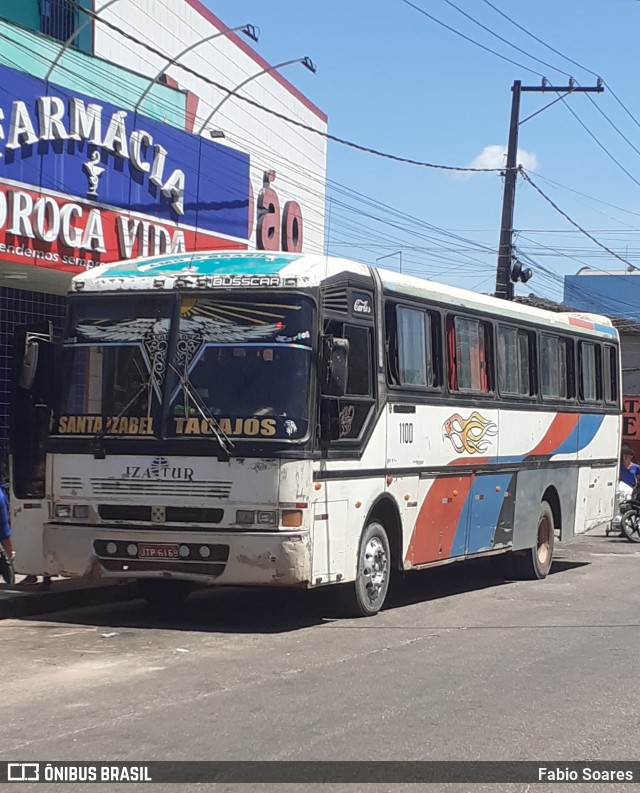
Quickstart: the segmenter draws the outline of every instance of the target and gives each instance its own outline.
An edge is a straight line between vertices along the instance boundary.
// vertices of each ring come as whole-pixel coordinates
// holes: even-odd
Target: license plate
[[[179,557],[178,545],[158,544],[140,544],[138,552],[138,558],[172,559],[178,559]]]

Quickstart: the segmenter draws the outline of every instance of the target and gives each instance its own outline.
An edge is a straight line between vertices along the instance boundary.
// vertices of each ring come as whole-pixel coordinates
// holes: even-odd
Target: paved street
[[[112,759],[433,759],[628,760],[637,758],[640,694],[636,671],[640,649],[638,582],[640,547],[618,539],[591,535],[559,550],[552,575],[544,582],[502,583],[491,577],[485,563],[452,566],[413,575],[396,585],[388,608],[374,619],[341,621],[321,618],[323,600],[294,592],[222,590],[195,595],[180,618],[157,615],[140,600],[0,623],[0,662],[3,673],[1,742],[6,759]],[[24,792],[29,785],[12,786]]]

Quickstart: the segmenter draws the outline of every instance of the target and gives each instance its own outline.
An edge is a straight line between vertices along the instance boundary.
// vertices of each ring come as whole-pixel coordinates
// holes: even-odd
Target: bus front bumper
[[[152,578],[185,580],[203,584],[303,587],[309,585],[311,577],[310,542],[308,533],[303,531],[253,532],[182,532],[178,539],[173,533],[170,539],[162,531],[136,530],[130,526],[125,530],[75,524],[50,523],[44,526],[43,544],[48,574],[72,577],[128,579]]]

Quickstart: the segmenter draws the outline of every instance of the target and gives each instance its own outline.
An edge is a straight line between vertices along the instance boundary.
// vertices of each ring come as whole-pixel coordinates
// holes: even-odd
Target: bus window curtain
[[[488,357],[487,352],[488,332],[483,323],[479,323],[478,334],[478,348],[479,372],[479,377],[478,381],[482,392],[486,394],[489,390],[487,363]]]
[[[450,391],[458,391],[458,384],[456,366],[457,366],[456,349],[456,344],[455,323],[453,317],[448,317],[446,324],[447,335],[448,369],[448,385]]]

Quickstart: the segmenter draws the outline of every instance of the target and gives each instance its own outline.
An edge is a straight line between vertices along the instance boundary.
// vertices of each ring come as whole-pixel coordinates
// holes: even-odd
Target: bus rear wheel
[[[342,586],[340,594],[340,610],[345,616],[360,617],[372,616],[378,613],[383,605],[388,591],[391,569],[391,556],[388,536],[383,526],[376,520],[367,525],[361,537],[359,548],[357,569],[355,582]]]
[[[139,595],[151,605],[163,610],[170,610],[181,606],[186,600],[193,589],[193,585],[189,582],[180,580],[174,580],[168,581],[153,579],[138,579],[137,583]]]
[[[513,568],[518,578],[526,579],[542,579],[546,577],[551,569],[555,540],[555,524],[552,510],[548,502],[543,501],[540,508],[537,529],[536,545],[528,549],[521,555],[513,554]]]

